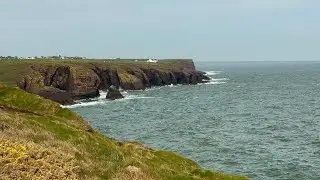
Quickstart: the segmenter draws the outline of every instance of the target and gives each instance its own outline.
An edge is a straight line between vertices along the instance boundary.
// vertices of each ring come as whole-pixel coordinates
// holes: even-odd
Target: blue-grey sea
[[[97,129],[108,136],[123,140],[138,141],[156,149],[173,150],[198,162],[203,168],[212,169],[227,173],[250,176],[253,180],[276,179],[298,180],[303,179],[320,179],[320,62],[196,62],[197,69],[205,71],[212,79],[209,83],[198,85],[188,85],[168,87],[156,87],[142,91],[129,91],[124,93],[125,99],[113,101],[104,100],[105,93],[91,102],[84,102],[69,107],[84,117]]]

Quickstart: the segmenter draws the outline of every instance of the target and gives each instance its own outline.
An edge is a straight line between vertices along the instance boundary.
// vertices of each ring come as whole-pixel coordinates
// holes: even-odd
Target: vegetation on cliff
[[[68,60],[16,60],[18,61],[2,60],[0,62],[0,82],[1,82],[7,85],[16,85],[17,81],[21,78],[27,75],[34,75],[31,73],[39,73],[38,75],[42,75],[41,73],[50,73],[44,71],[49,70],[54,70],[50,68],[67,67],[71,67],[72,73],[75,73],[75,76],[87,76],[94,72],[90,71],[96,68],[117,70],[120,73],[124,73],[132,71],[137,71],[142,72],[142,69],[152,69],[163,72],[176,71],[182,71],[185,67],[186,69],[195,70],[195,68],[192,60],[163,60],[156,63],[149,63],[145,61],[140,61],[136,62],[128,59],[129,60],[72,60],[74,61]]]
[[[118,61],[98,60],[64,61],[60,60],[50,61],[33,61],[4,61],[0,62],[0,81],[10,86],[15,85],[29,92],[34,93],[62,104],[70,104],[73,100],[87,98],[95,97],[99,95],[99,90],[106,90],[113,84],[116,88],[121,88],[127,90],[141,90],[153,86],[158,86],[174,84],[195,84],[203,82],[207,77],[196,70],[192,60],[165,60],[154,63],[149,63],[145,61],[134,61],[126,60]]]
[[[45,179],[49,178],[56,179],[135,179],[139,180],[150,179],[228,179],[239,180],[248,178],[227,175],[212,171],[203,170],[193,161],[183,157],[173,152],[156,150],[146,147],[139,143],[135,142],[121,142],[111,138],[106,137],[96,131],[83,119],[68,109],[61,108],[59,104],[42,98],[40,96],[28,93],[18,88],[0,86],[0,179],[37,179],[35,178]]]

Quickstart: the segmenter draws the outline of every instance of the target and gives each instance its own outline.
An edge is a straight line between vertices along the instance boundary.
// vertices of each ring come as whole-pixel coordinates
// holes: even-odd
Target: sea
[[[162,149],[176,152],[194,160],[204,168],[218,171],[230,174],[247,176],[254,180],[280,179],[285,180],[320,180],[320,62],[195,62],[197,69],[204,71],[211,78],[210,82],[204,84],[155,87],[142,91],[124,91],[125,99],[110,101],[105,100],[106,92],[101,92],[101,97],[86,101],[80,101],[76,104],[68,107],[82,116],[90,122],[92,126],[107,136],[126,141],[137,141],[155,149]]]

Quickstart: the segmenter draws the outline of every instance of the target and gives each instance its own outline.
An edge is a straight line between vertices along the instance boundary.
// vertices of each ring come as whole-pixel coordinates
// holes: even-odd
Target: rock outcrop
[[[62,104],[72,104],[74,100],[94,97],[99,96],[99,90],[108,90],[112,85],[116,89],[121,88],[125,90],[143,90],[153,86],[157,86],[183,84],[193,84],[202,83],[208,81],[209,79],[204,73],[196,70],[192,60],[175,60],[171,61],[165,61],[156,63],[117,61],[98,61],[86,62],[82,61],[76,62],[33,63],[29,65],[30,71],[22,76],[18,82],[19,87],[29,92],[34,93]]]
[[[71,95],[68,91],[61,90],[56,88],[52,88],[50,89],[44,89],[37,92],[37,94],[47,99],[49,99],[57,102],[61,104],[67,105],[74,104],[74,101]]]
[[[106,99],[111,100],[121,99],[124,98],[124,97],[119,90],[120,89],[116,89],[116,87],[112,85],[112,86],[109,87],[106,97]]]

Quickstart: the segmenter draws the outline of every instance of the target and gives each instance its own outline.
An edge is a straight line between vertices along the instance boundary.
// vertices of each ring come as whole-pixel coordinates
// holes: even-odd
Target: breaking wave
[[[217,75],[223,73],[222,71],[205,71],[205,75],[212,76]]]
[[[218,75],[223,73],[223,71],[205,71],[205,75],[209,76],[210,78],[209,82],[203,83],[206,85],[219,84],[223,84],[227,83],[226,81],[230,80],[227,78],[215,78],[214,76]]]
[[[70,105],[61,105],[61,107],[66,108],[71,108],[69,109],[75,108],[92,106],[101,105],[111,102],[111,101],[106,99],[106,94],[108,93],[104,91],[100,91],[100,95],[99,97],[82,100],[75,101],[76,104]],[[114,100],[113,102],[116,101],[122,101],[136,99],[151,99],[156,97],[147,97],[140,95],[136,95],[130,94],[126,91],[122,91],[124,92],[121,92],[124,97],[123,99]]]

